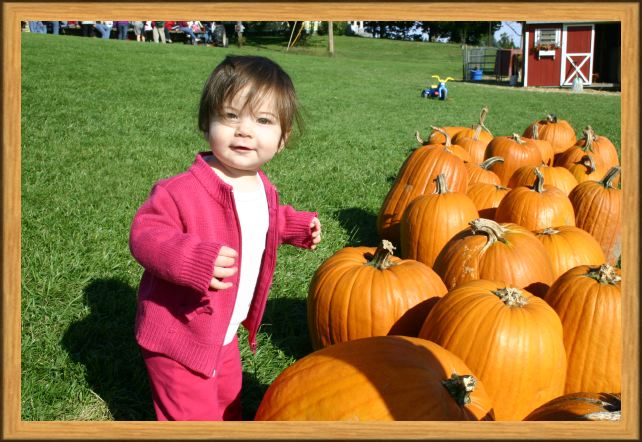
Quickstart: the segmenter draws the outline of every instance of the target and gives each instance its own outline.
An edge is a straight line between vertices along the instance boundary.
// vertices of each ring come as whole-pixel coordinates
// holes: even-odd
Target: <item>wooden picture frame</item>
[[[533,3],[513,2],[484,3],[370,2],[366,3],[334,2],[177,2],[173,3],[25,2],[4,2],[2,6],[2,287],[2,439],[11,440],[31,439],[70,440],[105,439],[163,439],[174,438],[182,440],[247,439],[462,439],[639,439],[639,275],[636,268],[639,261],[639,156],[640,140],[639,117],[639,75],[640,57],[639,3],[635,2],[605,3]],[[627,215],[623,228],[623,313],[623,336],[622,419],[617,422],[308,422],[210,422],[135,422],[21,421],[21,321],[21,152],[20,112],[21,108],[21,20],[77,20],[108,16],[115,19],[139,20],[154,17],[161,20],[189,18],[196,15],[203,19],[260,21],[293,19],[304,20],[523,20],[530,19],[562,21],[593,20],[620,21],[622,33],[621,101],[622,105],[622,166],[624,205]]]

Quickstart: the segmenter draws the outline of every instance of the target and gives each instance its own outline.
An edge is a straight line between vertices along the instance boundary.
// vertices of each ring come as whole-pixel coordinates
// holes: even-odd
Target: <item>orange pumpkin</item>
[[[429,135],[428,140],[423,140],[420,136],[418,131],[416,132],[416,136],[421,145],[427,145],[444,144],[446,141],[446,136],[441,132],[433,129]],[[460,131],[467,129],[467,127],[463,126],[441,126],[442,131],[445,131],[451,138],[455,136]]]
[[[453,191],[465,193],[467,188],[467,173],[463,162],[449,147],[442,145],[427,145],[418,148],[406,159],[394,183],[388,193],[383,203],[377,218],[377,230],[380,238],[389,240],[399,245],[399,223],[404,210],[411,201],[421,195],[432,193],[436,188],[435,178],[441,173],[445,175],[448,188]]]
[[[608,138],[596,135],[591,126],[587,126],[583,131],[584,137],[577,141],[575,145],[557,155],[555,159],[555,164],[561,166],[568,168],[582,159],[585,155],[590,154],[594,159],[597,165],[605,169],[609,169],[620,164],[617,150]]]
[[[460,358],[432,342],[417,338],[395,336],[366,338],[334,345],[312,353],[286,368],[269,386],[254,417],[258,421],[270,420],[287,421],[291,420],[336,421],[407,421],[493,420],[492,403],[483,385]]]
[[[596,162],[592,155],[586,154],[574,164],[568,167],[568,169],[573,175],[579,183],[586,181],[599,181],[604,175],[606,171],[600,162]]]
[[[524,290],[509,286],[502,282],[481,279],[464,284],[447,293],[435,306],[427,317],[421,330],[419,336],[442,346],[461,358],[479,377],[493,400],[496,420],[521,420],[532,410],[563,393],[567,365],[560,320],[554,310],[541,299]]]
[[[568,369],[564,393],[585,392],[598,392],[608,391],[617,393],[621,392],[622,347],[621,343],[622,333],[621,310],[621,282],[620,271],[606,263],[598,266],[578,266],[571,269],[558,278],[543,298],[559,315],[564,331],[564,342],[568,359]]]
[[[546,118],[536,122],[538,125],[538,139],[549,141],[553,148],[555,154],[561,153],[576,143],[577,139],[575,131],[570,124],[566,120],[560,119],[554,114],[549,114]],[[523,134],[524,137],[533,138],[533,123],[526,128]]]
[[[471,222],[469,228],[459,233],[445,245],[435,262],[434,269],[444,282],[448,289],[452,289],[468,281],[480,279],[498,280],[519,288],[523,288],[539,296],[544,294],[553,281],[553,272],[549,257],[544,247],[532,232],[521,226],[509,223],[500,224],[489,219],[478,219]]]
[[[489,168],[499,176],[501,185],[507,186],[511,176],[518,168],[529,165],[538,166],[542,164],[542,157],[538,147],[530,143],[525,142],[518,134],[513,134],[513,137],[503,136],[495,137],[488,145],[486,149],[484,158],[487,159],[496,156],[504,157],[504,161],[500,163],[495,163]]]
[[[550,258],[554,274],[554,279],[556,279],[568,270],[579,265],[598,265],[606,261],[600,245],[589,233],[577,227],[571,226],[560,226],[555,228],[549,228],[536,232],[536,236],[543,244]]]
[[[550,401],[530,413],[524,420],[527,421],[619,421],[621,418],[621,394],[578,392],[564,395]]]
[[[512,189],[502,200],[497,208],[495,216],[497,221],[515,223],[533,231],[564,225],[575,225],[574,211],[568,196],[561,190],[553,186],[545,185],[544,178],[539,168],[535,168],[536,179],[532,187],[519,186]]]
[[[489,129],[484,124],[486,118],[489,110],[488,107],[484,106],[481,111],[478,123],[469,128],[459,131],[454,135],[452,142],[456,144],[460,144],[460,141],[464,138],[474,139],[486,144],[492,140],[493,136]]]
[[[468,162],[464,163],[468,174],[468,186],[477,183],[489,183],[499,185],[501,184],[498,176],[489,169],[494,163],[503,161],[503,158],[499,157],[492,157],[479,164]]]
[[[615,264],[621,254],[622,195],[622,191],[613,186],[613,181],[620,172],[620,167],[616,166],[610,169],[601,181],[588,181],[581,183],[568,195],[574,209],[576,225],[591,234],[600,244],[608,263]]]
[[[524,141],[533,143],[539,149],[542,156],[543,164],[549,166],[553,165],[554,157],[554,150],[551,144],[548,140],[544,140],[539,138],[539,125],[537,121],[531,125],[531,137],[524,137]]]
[[[431,126],[434,131],[441,132],[446,140],[442,144],[452,153],[463,161],[468,162],[472,161],[472,158],[468,151],[467,151],[461,146],[457,144],[453,144],[451,136],[445,131],[438,127]],[[418,141],[421,142],[421,139],[417,131],[416,136]]]
[[[400,241],[403,258],[417,260],[431,267],[442,248],[455,234],[467,227],[469,222],[479,217],[475,204],[465,194],[458,192],[450,192],[446,185],[444,175],[440,174],[437,178],[437,188],[435,193],[418,197],[409,204],[403,214],[400,225]]]
[[[558,188],[568,195],[571,191],[578,183],[574,175],[567,169],[563,167],[556,167],[544,165],[538,166],[525,166],[521,167],[514,172],[509,181],[508,187],[513,188],[520,186],[532,186],[536,178],[535,170],[537,167],[542,174],[546,183]]]
[[[473,202],[475,205],[481,218],[484,218],[494,220],[496,209],[503,198],[510,190],[509,188],[498,185],[486,183],[475,183],[468,187],[467,195]]]
[[[348,247],[340,250],[328,259],[317,269],[310,283],[307,301],[307,313],[309,332],[313,347],[317,349],[340,342],[391,333],[416,336],[423,320],[431,307],[447,290],[444,284],[432,269],[417,261],[400,259],[392,255],[393,247],[389,241],[384,240],[379,248],[361,247]]]

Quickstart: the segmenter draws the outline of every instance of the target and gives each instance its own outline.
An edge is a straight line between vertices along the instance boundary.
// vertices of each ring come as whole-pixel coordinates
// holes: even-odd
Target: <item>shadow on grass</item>
[[[335,214],[341,226],[349,235],[349,240],[347,246],[355,247],[356,246],[363,246],[376,247],[379,241],[376,228],[377,214],[356,207],[337,210]]]
[[[115,420],[155,420],[146,369],[139,348],[134,339],[134,323],[136,308],[136,289],[118,279],[98,279],[91,282],[84,290],[84,301],[90,309],[90,315],[72,324],[64,334],[62,344],[74,361],[84,365],[87,383],[93,392],[103,399]]]

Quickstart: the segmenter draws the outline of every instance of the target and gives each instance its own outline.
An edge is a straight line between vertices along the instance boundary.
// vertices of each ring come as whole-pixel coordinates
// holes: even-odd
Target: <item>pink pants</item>
[[[221,349],[218,366],[213,377],[207,377],[193,371],[179,363],[161,354],[151,352],[141,348],[149,375],[155,412],[158,420],[201,421],[241,420],[240,394],[242,382],[242,369],[237,337],[233,341]]]

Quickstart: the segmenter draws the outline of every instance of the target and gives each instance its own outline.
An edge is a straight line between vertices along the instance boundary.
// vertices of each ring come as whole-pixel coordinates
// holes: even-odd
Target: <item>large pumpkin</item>
[[[542,158],[543,163],[549,166],[553,165],[554,157],[554,150],[551,144],[548,140],[544,140],[539,138],[539,125],[537,121],[531,125],[530,133],[531,132],[530,137],[524,137],[525,141],[530,142],[537,146],[540,151]]]
[[[479,217],[478,212],[472,200],[465,194],[458,192],[450,192],[446,185],[444,175],[440,174],[437,178],[437,188],[434,193],[418,197],[408,205],[401,219],[400,230],[401,255],[403,258],[417,260],[431,267],[442,248],[455,234],[467,227],[469,222]]]
[[[389,241],[384,240],[379,248],[361,247],[348,247],[340,250],[324,262],[316,271],[311,281],[307,301],[307,313],[309,332],[313,346],[316,349],[340,342],[378,335],[397,334],[416,336],[423,320],[431,307],[447,290],[440,278],[427,266],[415,260],[402,260],[392,255],[393,247]]]
[[[422,339],[398,336],[366,338],[334,345],[310,354],[286,368],[272,383],[265,394],[255,416],[255,420],[376,421],[414,421],[493,420],[492,403],[482,384],[461,359],[434,343]]]
[[[471,221],[469,228],[459,233],[444,246],[433,267],[435,271],[442,279],[449,290],[469,281],[479,279],[498,280],[519,288],[523,288],[539,296],[544,294],[553,281],[553,272],[548,255],[544,247],[531,231],[521,226],[509,223],[500,224],[489,219],[479,219]]]
[[[530,413],[524,420],[527,421],[619,421],[621,418],[621,394],[580,392],[563,395],[548,402]]]
[[[446,137],[443,132],[445,132],[449,135],[451,139],[459,132],[468,128],[465,126],[440,126],[441,132],[437,130],[433,129],[429,135],[428,139],[425,140],[420,136],[419,131],[416,131],[416,136],[421,145],[425,145],[444,144],[446,141]]]
[[[467,193],[467,196],[472,200],[476,207],[481,218],[484,218],[494,220],[496,209],[501,201],[510,190],[509,188],[499,185],[484,183],[476,183],[469,186]]]
[[[404,210],[411,201],[421,195],[432,193],[436,188],[435,178],[441,173],[445,175],[448,188],[454,191],[465,193],[467,188],[467,174],[464,162],[447,147],[443,145],[427,145],[418,148],[408,157],[402,166],[396,179],[388,193],[383,203],[377,218],[377,230],[380,238],[389,240],[399,245],[399,223]]]
[[[538,166],[542,164],[542,156],[538,147],[531,143],[527,143],[517,133],[510,137],[506,136],[500,136],[493,138],[486,148],[484,158],[487,159],[497,156],[502,157],[505,161],[494,163],[489,169],[498,175],[501,184],[507,186],[511,176],[518,168],[529,165]]]
[[[544,300],[555,310],[561,319],[564,331],[564,343],[567,351],[568,365],[565,393],[584,392],[621,392],[622,325],[621,318],[621,279],[619,270],[607,264],[595,266],[582,265],[569,270],[559,277],[544,296]]]
[[[544,165],[538,166],[523,166],[515,171],[509,180],[508,187],[513,188],[520,186],[532,186],[536,178],[535,168],[539,169],[543,176],[546,184],[556,187],[568,195],[578,182],[574,175],[567,169],[563,167],[556,167]]]
[[[438,302],[427,317],[418,336],[439,344],[461,358],[481,379],[493,401],[496,420],[521,420],[532,410],[563,393],[566,370],[566,360],[560,320],[554,310],[541,299],[522,289],[515,288],[498,281],[479,280],[468,282],[449,292]]]
[[[566,120],[560,119],[555,114],[549,114],[547,117],[536,122],[538,125],[538,139],[549,141],[554,150],[555,154],[561,153],[576,143],[577,139],[574,128]],[[524,137],[532,138],[533,134],[533,123],[526,128],[523,134]]]
[[[613,186],[613,181],[620,172],[620,167],[616,166],[610,169],[601,181],[588,181],[578,184],[568,196],[574,208],[576,225],[588,232],[599,242],[606,258],[606,262],[612,264],[616,263],[621,254],[622,194],[621,190]]]
[[[477,183],[489,183],[499,185],[501,184],[498,176],[493,171],[489,170],[492,165],[498,162],[503,162],[503,158],[499,157],[491,157],[490,159],[484,160],[479,164],[472,162],[466,162],[465,164],[468,175],[468,186]]]
[[[601,162],[596,162],[594,156],[586,154],[579,160],[567,168],[569,170],[579,183],[586,181],[599,181],[604,175],[606,171]]]
[[[605,258],[599,243],[587,232],[577,227],[571,226],[560,226],[553,228],[547,228],[541,231],[535,232],[537,237],[543,244],[550,258],[553,269],[555,279],[570,269],[580,265],[598,265],[604,262]]]
[[[478,123],[469,128],[467,128],[457,132],[453,137],[452,143],[461,145],[461,141],[465,138],[478,140],[487,145],[492,140],[493,136],[489,129],[484,124],[486,118],[489,110],[485,105],[481,110]]]
[[[536,179],[533,186],[519,186],[512,189],[502,200],[496,210],[495,217],[498,222],[506,222],[515,223],[533,231],[564,225],[575,225],[574,210],[568,196],[561,190],[553,186],[545,185],[544,177],[538,168],[534,168]]]
[[[592,155],[597,165],[607,170],[620,164],[617,150],[608,138],[595,134],[591,126],[587,126],[583,132],[583,138],[577,141],[575,145],[555,156],[555,164],[559,166],[570,168],[570,166],[579,161],[587,154]]]

